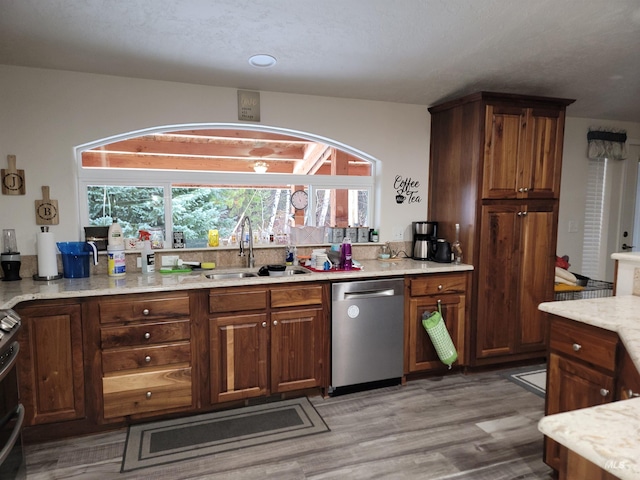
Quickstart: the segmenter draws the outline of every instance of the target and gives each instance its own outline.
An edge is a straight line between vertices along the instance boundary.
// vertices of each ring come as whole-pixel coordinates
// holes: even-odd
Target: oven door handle
[[[24,420],[25,413],[24,408],[22,404],[18,404],[16,408],[15,408],[11,417],[18,416],[18,418],[14,426],[13,430],[7,443],[0,452],[0,465],[4,463],[7,458],[10,454],[13,448],[17,441],[21,431]]]
[[[18,341],[14,341],[11,346],[12,350],[12,353],[8,360],[0,371],[0,382],[4,380],[5,377],[14,366],[16,363],[19,350],[19,345]]]

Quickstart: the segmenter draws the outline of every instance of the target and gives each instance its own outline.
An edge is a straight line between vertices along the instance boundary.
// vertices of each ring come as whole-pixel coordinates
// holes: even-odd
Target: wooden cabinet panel
[[[270,292],[270,304],[272,308],[291,307],[297,306],[316,305],[322,304],[323,296],[323,287],[319,285],[301,285],[297,284],[286,288],[272,288]]]
[[[546,415],[564,412],[611,402],[614,398],[614,377],[593,369],[578,361],[567,358],[551,352],[549,356],[546,405]],[[549,438],[545,438],[545,462],[553,468],[559,470],[562,464],[561,458],[563,447]]]
[[[542,355],[546,348],[547,326],[544,314],[536,308],[541,302],[553,300],[553,285],[555,261],[555,244],[557,232],[557,204],[548,201],[523,203],[495,203],[482,208],[481,250],[477,275],[477,288],[476,359],[504,356],[538,351]]]
[[[267,379],[268,357],[268,345],[269,325],[266,313],[258,313],[244,315],[220,316],[209,320],[210,344],[210,362],[211,402],[215,403],[266,395],[268,391]]]
[[[18,359],[18,376],[20,380],[20,389],[21,401],[25,407],[25,426],[49,423],[83,418],[85,414],[85,390],[83,373],[82,326],[81,306],[78,304],[36,303],[31,306],[21,306],[15,309],[22,319],[23,327],[18,335],[21,349]]]
[[[558,198],[560,189],[563,142],[558,140],[563,138],[564,122],[564,112],[557,109],[533,108],[528,111],[527,148],[531,150],[528,156],[530,160],[524,165],[523,178],[523,185],[528,186],[527,198]]]
[[[267,290],[263,288],[253,289],[226,289],[211,289],[209,297],[209,313],[215,313],[234,312],[254,310],[265,310],[267,307]]]
[[[153,295],[138,295],[134,297],[128,295],[124,298],[104,299],[99,302],[99,314],[101,323],[142,321],[163,318],[181,317],[189,315],[189,298],[187,293],[182,294],[173,294],[169,296],[154,297]]]
[[[102,368],[105,373],[175,364],[180,363],[188,363],[191,359],[191,346],[189,342],[183,342],[174,344],[166,345],[145,346],[130,348],[116,348],[107,350],[102,353]]]
[[[640,374],[636,368],[630,356],[625,350],[622,355],[618,369],[618,390],[617,399],[623,400],[640,396]]]
[[[281,392],[322,386],[323,370],[326,366],[323,354],[324,349],[322,340],[323,310],[318,308],[271,312],[271,392]]]
[[[173,342],[182,340],[186,340],[190,338],[190,319],[183,319],[185,320],[151,322],[139,324],[123,326],[103,327],[101,330],[101,344],[103,349],[117,347],[150,344],[154,344],[164,342]]]
[[[437,275],[427,275],[416,278],[411,278],[409,291],[411,296],[440,295],[455,293],[465,293],[466,289],[467,277],[465,274],[452,274],[447,276]]]
[[[107,419],[190,406],[193,404],[191,378],[191,367],[155,370],[124,375],[108,376],[103,378],[104,410],[104,418]]]
[[[613,374],[616,368],[616,357],[618,341],[618,336],[613,332],[583,324],[561,319],[554,318],[551,325],[550,349],[572,359],[582,361],[609,371]]]
[[[408,344],[409,372],[429,371],[447,368],[440,360],[428,334],[422,325],[422,313],[437,311],[439,303],[445,324],[458,353],[457,364],[465,365],[465,321],[466,313],[465,306],[466,300],[465,295],[449,295],[429,296],[409,299],[409,339]]]

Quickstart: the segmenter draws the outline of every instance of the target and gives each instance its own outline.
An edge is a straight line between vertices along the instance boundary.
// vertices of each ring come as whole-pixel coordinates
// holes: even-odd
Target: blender
[[[3,229],[3,248],[2,253],[0,256],[0,264],[4,274],[3,281],[10,281],[21,280],[19,273],[21,262],[20,252],[18,251],[15,233],[15,229]]]

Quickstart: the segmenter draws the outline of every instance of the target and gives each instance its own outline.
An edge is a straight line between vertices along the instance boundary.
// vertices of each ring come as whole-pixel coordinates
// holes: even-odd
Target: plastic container
[[[109,226],[108,233],[108,247],[122,247],[124,250],[124,239],[123,232],[121,226],[117,222],[117,218],[113,218],[113,223]]]
[[[56,244],[61,253],[63,268],[63,274],[64,278],[84,278],[90,276],[91,258],[93,254],[94,264],[97,264],[97,250],[94,244],[87,242],[57,242]]]
[[[218,247],[219,245],[219,233],[217,229],[212,229],[208,231],[208,246],[211,247]]]
[[[144,240],[143,248],[141,258],[141,265],[143,274],[150,274],[155,272],[155,253],[152,249],[150,240]]]
[[[125,255],[124,246],[115,246],[108,245],[107,249],[108,265],[108,275],[111,277],[123,277],[126,273],[126,259]]]

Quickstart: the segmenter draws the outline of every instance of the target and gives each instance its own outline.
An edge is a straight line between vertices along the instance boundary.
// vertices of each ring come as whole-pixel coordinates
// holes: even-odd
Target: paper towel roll
[[[54,277],[58,275],[57,258],[57,249],[55,239],[52,232],[37,232],[37,252],[38,274],[41,277]]]

